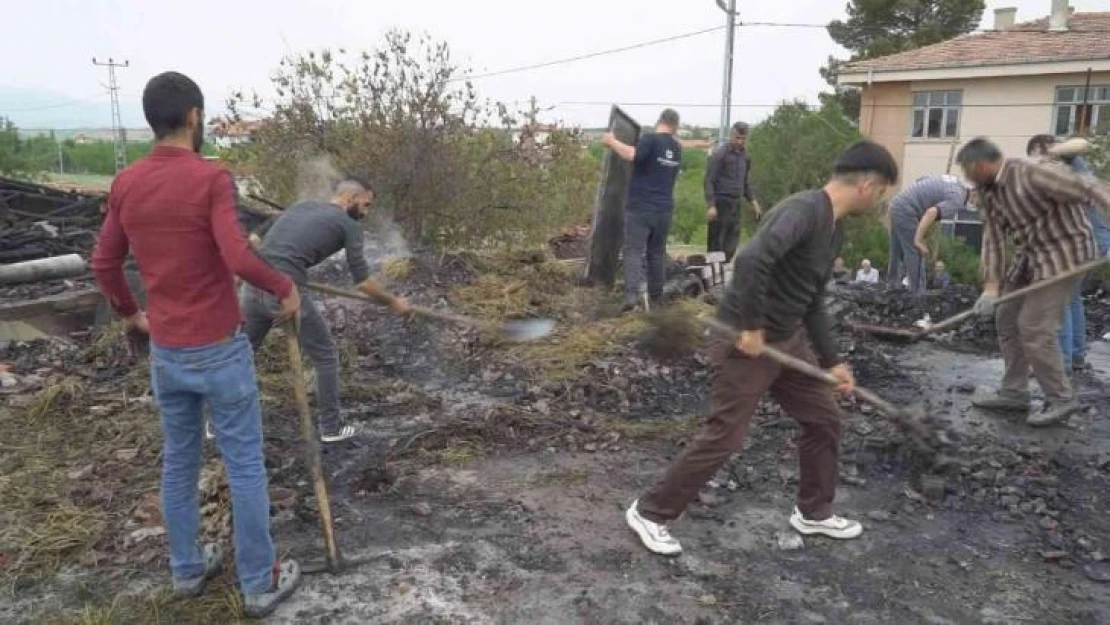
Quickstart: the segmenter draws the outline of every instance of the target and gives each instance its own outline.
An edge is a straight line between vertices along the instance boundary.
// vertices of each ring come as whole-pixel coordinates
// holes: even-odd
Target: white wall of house
[[[924,175],[946,173],[950,157],[963,143],[977,136],[984,136],[996,142],[1007,156],[1024,157],[1026,144],[1031,136],[1042,133],[1055,134],[1057,107],[1065,104],[1056,105],[1057,87],[1083,87],[1088,79],[1085,73],[1019,76],[999,76],[949,80],[912,81],[910,87],[912,92],[960,91],[961,97],[957,137],[927,138],[912,138],[913,112],[908,117],[903,165],[905,182]],[[1110,72],[1094,72],[1091,77],[1092,97],[1102,95],[1095,90],[1100,87],[1110,87]],[[1110,123],[1110,101],[1103,108],[1095,103],[1097,122]],[[953,163],[951,173],[958,174],[958,167]],[[1018,104],[1037,104],[1037,106],[1015,106]]]

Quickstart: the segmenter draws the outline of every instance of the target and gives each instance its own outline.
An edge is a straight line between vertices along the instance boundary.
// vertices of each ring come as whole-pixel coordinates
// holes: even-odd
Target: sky
[[[390,28],[405,29],[447,42],[455,58],[478,74],[545,62],[721,26],[726,18],[713,0],[565,0],[543,4],[502,0],[201,0],[161,2],[150,0],[48,0],[6,3],[0,53],[6,64],[0,75],[0,113],[24,128],[106,126],[111,124],[106,68],[94,66],[91,58],[125,60],[131,65],[118,71],[124,125],[143,127],[140,98],[146,79],[170,68],[192,76],[205,92],[209,117],[220,113],[227,97],[238,89],[270,94],[269,78],[282,56],[326,48],[373,49]],[[665,104],[676,107],[686,124],[716,125],[722,91],[724,31],[718,30],[666,43],[545,68],[478,79],[474,83],[481,97],[522,106],[534,95],[548,120],[592,127],[605,126],[611,103],[620,104],[643,123],[650,123]],[[844,15],[847,0],[738,0],[739,21],[804,25],[740,27],[736,36],[732,120],[760,121],[782,100],[802,99],[813,102],[826,85],[817,72],[830,55],[847,56],[819,26]],[[1047,15],[1052,0],[989,0],[981,27],[991,27],[994,7],[1017,6],[1019,22]],[[1110,11],[1110,0],[1071,0],[1077,11]]]

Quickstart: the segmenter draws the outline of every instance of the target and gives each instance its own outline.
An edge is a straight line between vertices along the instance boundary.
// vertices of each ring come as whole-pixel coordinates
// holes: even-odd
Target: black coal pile
[[[972,308],[980,293],[976,287],[968,285],[957,285],[943,290],[931,291],[914,296],[904,291],[857,285],[844,285],[830,290],[829,312],[847,329],[854,325],[868,325],[910,330],[920,329],[919,324],[927,319],[930,323],[936,323]],[[939,337],[965,346],[992,351],[998,347],[992,318],[973,318],[946,335]]]
[[[15,224],[5,228],[0,236],[0,264],[14,263],[74,253],[87,256],[95,244],[96,236],[94,231],[87,228],[62,225],[56,226],[45,221]]]
[[[1088,338],[1092,340],[1100,339],[1110,332],[1110,290],[1100,288],[1087,291],[1084,298],[1087,333]]]

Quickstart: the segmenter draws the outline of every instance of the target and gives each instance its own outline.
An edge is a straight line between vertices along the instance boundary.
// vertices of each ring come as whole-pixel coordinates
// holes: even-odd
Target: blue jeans
[[[238,333],[218,343],[192,348],[166,348],[151,344],[151,371],[153,392],[161,413],[164,439],[162,487],[162,502],[170,550],[170,569],[176,579],[196,578],[204,573],[205,563],[198,545],[200,518],[198,499],[198,480],[201,467],[203,430],[202,405],[208,403],[216,439],[225,463],[232,504],[235,556],[240,585],[244,595],[265,593],[272,589],[275,552],[269,529],[268,480],[264,462],[260,403],[251,347],[245,335]]]
[[[1084,361],[1086,356],[1086,327],[1081,284],[1065,309],[1059,339],[1064,360],[1065,367]],[[1097,208],[1087,208],[1087,216],[1092,225],[1095,238],[1100,254],[1105,255],[1110,252],[1110,228],[1105,223]]]

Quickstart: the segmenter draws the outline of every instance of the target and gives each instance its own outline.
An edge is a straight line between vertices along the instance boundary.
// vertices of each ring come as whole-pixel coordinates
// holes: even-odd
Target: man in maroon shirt
[[[200,520],[197,486],[202,457],[202,405],[209,405],[232,496],[236,565],[247,616],[264,616],[293,593],[301,577],[296,561],[277,562],[269,528],[268,478],[264,464],[260,406],[251,348],[246,336],[240,332],[241,317],[234,286],[236,276],[279,299],[285,317],[296,315],[301,302],[291,279],[268,266],[251,249],[237,221],[234,182],[229,172],[199,156],[203,135],[203,96],[198,86],[183,74],[167,72],[150,79],[143,93],[143,110],[157,140],[151,153],[116,176],[92,264],[99,286],[128,329],[149,332],[151,339],[151,380],[164,431],[162,502],[169,544],[174,593],[180,596],[199,596],[208,580],[222,569],[223,559],[218,544],[198,545]],[[147,313],[138,310],[124,276],[123,261],[132,251],[147,291]]]

